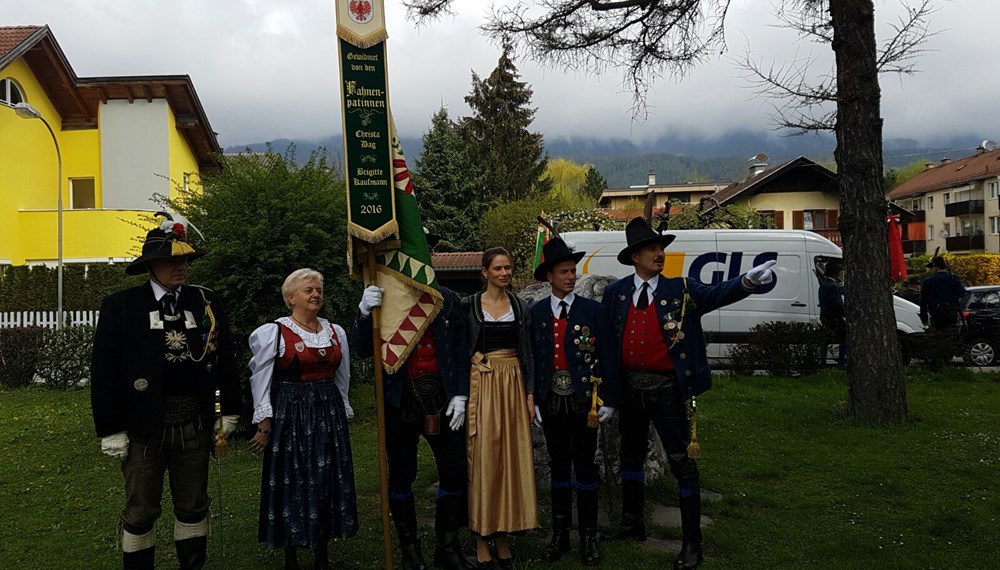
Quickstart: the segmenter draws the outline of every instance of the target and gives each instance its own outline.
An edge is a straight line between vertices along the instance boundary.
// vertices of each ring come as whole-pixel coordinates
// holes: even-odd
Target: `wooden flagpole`
[[[381,352],[380,313],[380,307],[374,307],[371,313],[373,337],[374,378],[375,388],[378,454],[384,552],[384,569],[393,570],[393,556],[390,523],[387,457],[385,422],[383,374],[384,372]],[[368,285],[377,285],[376,244],[367,243],[366,280]]]

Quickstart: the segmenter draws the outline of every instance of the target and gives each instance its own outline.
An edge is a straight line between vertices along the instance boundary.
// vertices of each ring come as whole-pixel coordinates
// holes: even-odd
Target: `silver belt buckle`
[[[571,375],[568,371],[559,370],[555,372],[552,377],[552,390],[556,395],[565,396],[571,395],[575,392]]]

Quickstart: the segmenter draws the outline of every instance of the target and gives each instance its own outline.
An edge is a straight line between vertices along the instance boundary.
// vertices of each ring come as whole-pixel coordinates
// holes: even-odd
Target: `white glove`
[[[224,435],[227,437],[235,431],[238,425],[238,415],[225,415],[220,418],[217,418],[214,425],[214,433],[218,433],[221,421]]]
[[[542,426],[542,419],[540,409],[538,405],[534,406],[535,413],[533,422],[535,426],[541,428]]]
[[[598,409],[598,419],[599,423],[604,423],[610,419],[615,413],[615,408],[612,407],[602,406]]]
[[[776,264],[776,260],[771,260],[751,269],[746,275],[747,280],[753,285],[757,286],[770,283],[774,278],[774,273],[771,267]]]
[[[463,425],[465,420],[467,396],[454,396],[450,401],[445,412],[445,415],[451,418],[449,425],[453,431],[458,431]]]
[[[359,305],[359,309],[363,317],[367,317],[371,314],[371,310],[376,307],[380,307],[382,303],[382,295],[384,291],[383,289],[374,285],[369,285],[364,291]]]
[[[128,453],[129,441],[126,432],[121,432],[107,436],[101,438],[101,451],[108,456],[124,461],[127,457]]]

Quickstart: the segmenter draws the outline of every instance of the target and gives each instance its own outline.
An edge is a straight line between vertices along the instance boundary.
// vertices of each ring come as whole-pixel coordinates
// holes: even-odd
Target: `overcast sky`
[[[334,0],[3,0],[3,25],[49,25],[78,76],[189,74],[222,146],[229,146],[282,138],[319,138],[341,133]],[[587,136],[648,140],[667,133],[714,137],[733,129],[767,130],[771,127],[767,102],[755,99],[732,62],[750,48],[755,58],[782,62],[812,54],[827,57],[828,47],[797,41],[793,33],[775,28],[771,0],[732,0],[726,28],[729,51],[693,71],[681,81],[660,80],[648,97],[652,115],[638,124],[631,119],[631,94],[622,90],[620,73],[612,68],[600,76],[542,68],[529,61],[517,61],[524,79],[532,85],[537,113],[535,128],[548,137]],[[885,137],[910,137],[922,141],[969,133],[1000,140],[1000,118],[995,100],[1000,91],[995,30],[1000,20],[1000,3],[996,0],[937,0],[933,26],[941,34],[931,39],[919,63],[922,73],[901,79],[886,77],[882,79]],[[417,29],[407,20],[400,0],[387,0],[390,94],[397,126],[403,135],[419,135],[427,130],[430,117],[443,103],[455,117],[468,113],[463,97],[470,89],[470,70],[485,76],[495,67],[499,52],[476,30],[490,4],[483,0],[458,0],[457,15]],[[876,0],[878,33],[885,38],[901,12],[898,0]]]

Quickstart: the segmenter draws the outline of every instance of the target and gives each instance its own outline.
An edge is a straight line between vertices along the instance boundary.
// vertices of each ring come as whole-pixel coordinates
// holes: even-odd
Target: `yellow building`
[[[773,221],[773,227],[781,229],[805,229],[818,233],[841,246],[841,238],[839,230],[839,194],[835,172],[804,157],[800,157],[774,167],[768,167],[765,155],[758,155],[749,176],[744,180],[730,185],[713,194],[704,206],[706,211],[719,206],[738,204],[752,208]]]
[[[63,258],[66,263],[122,261],[134,257],[137,246],[136,237],[144,232],[132,224],[159,208],[152,200],[155,195],[175,196],[179,188],[197,183],[199,174],[219,168],[216,157],[221,150],[188,75],[153,76],[77,77],[48,26],[0,27],[0,265],[51,264],[57,259],[59,191],[62,200]],[[38,112],[39,117],[25,119],[24,102]]]

